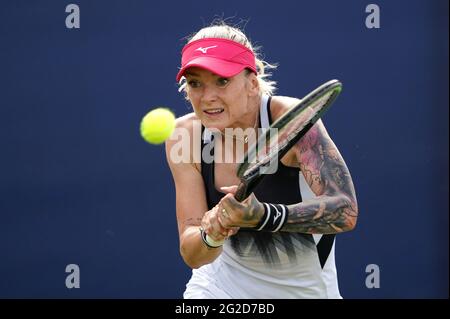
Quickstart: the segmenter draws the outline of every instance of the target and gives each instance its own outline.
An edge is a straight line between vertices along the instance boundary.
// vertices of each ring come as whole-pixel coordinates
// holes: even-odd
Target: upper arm
[[[345,162],[333,141],[328,134],[321,120],[319,120],[295,146],[295,152],[302,172],[308,184],[316,195],[334,195],[341,193],[347,196],[353,200],[355,196],[353,184],[350,174]]]
[[[326,194],[331,194],[342,193],[349,197],[352,201],[356,201],[353,183],[349,172],[344,160],[320,119],[316,123],[294,147],[286,156],[287,162],[300,167],[306,181],[314,193],[318,196]],[[271,112],[274,119],[277,119],[290,109],[294,105],[300,101],[299,99],[278,96],[273,99],[271,106]]]
[[[208,210],[204,185],[201,173],[193,160],[192,152],[196,150],[189,141],[181,140],[187,136],[180,135],[177,139],[170,139],[166,141],[166,158],[174,181],[176,193],[176,211],[178,227],[180,238],[186,229],[191,226],[200,226],[203,215]],[[182,151],[191,153],[183,159],[190,159],[181,161],[179,156],[173,155]],[[184,123],[177,121],[177,128],[186,128]],[[188,128],[190,140],[193,140],[192,131]],[[181,142],[185,147],[183,150]]]

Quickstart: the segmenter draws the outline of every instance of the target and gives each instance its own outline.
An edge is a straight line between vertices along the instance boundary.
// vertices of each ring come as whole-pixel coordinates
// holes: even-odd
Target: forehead
[[[191,77],[195,77],[205,79],[209,79],[207,78],[214,79],[224,77],[208,70],[200,67],[189,67],[184,73],[185,78]],[[244,78],[246,73],[245,74],[246,70],[244,69],[239,73],[233,76],[229,76],[224,78],[233,79]]]
[[[198,67],[190,67],[185,71],[184,75],[187,76],[208,77],[219,77],[219,75],[208,70]]]

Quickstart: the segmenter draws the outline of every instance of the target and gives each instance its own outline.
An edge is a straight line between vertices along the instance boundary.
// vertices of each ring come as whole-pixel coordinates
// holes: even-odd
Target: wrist
[[[288,217],[288,209],[286,205],[280,204],[262,203],[264,209],[264,213],[258,224],[253,228],[257,231],[263,231],[276,232],[282,229],[287,221]]]

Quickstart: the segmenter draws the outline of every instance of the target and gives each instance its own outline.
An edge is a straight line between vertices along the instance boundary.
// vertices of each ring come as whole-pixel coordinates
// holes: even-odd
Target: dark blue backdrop
[[[338,78],[346,85],[343,94],[324,119],[328,129],[350,168],[358,195],[360,216],[356,230],[338,236],[336,252],[341,292],[346,298],[415,298],[448,297],[448,0],[376,1],[381,10],[381,29],[368,29],[365,25],[365,8],[371,1],[302,1],[282,0],[274,2],[240,1],[125,1],[73,1],[81,8],[81,29],[66,29],[65,22],[67,1],[8,1],[2,2],[0,15],[0,297],[179,298],[191,273],[179,255],[172,180],[166,164],[163,147],[147,145],[139,136],[139,120],[149,110],[157,106],[169,106],[179,115],[191,111],[177,90],[175,78],[184,37],[210,22],[216,16],[249,19],[245,29],[253,41],[262,46],[267,60],[280,63],[274,75],[279,84],[279,95],[301,96],[327,79]],[[81,268],[81,288],[68,290],[65,285],[65,266],[74,263]],[[368,289],[365,285],[367,264],[377,264],[381,271],[380,289]]]

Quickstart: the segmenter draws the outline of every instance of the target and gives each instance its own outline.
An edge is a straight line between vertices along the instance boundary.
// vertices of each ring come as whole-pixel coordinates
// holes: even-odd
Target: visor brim
[[[251,66],[245,65],[239,63],[227,61],[221,59],[205,56],[207,57],[198,57],[193,59],[181,68],[176,77],[176,81],[179,82],[181,78],[184,74],[188,68],[197,67],[205,69],[213,73],[223,77],[231,77],[236,75],[246,68],[252,69]]]

